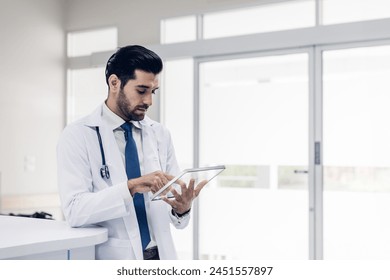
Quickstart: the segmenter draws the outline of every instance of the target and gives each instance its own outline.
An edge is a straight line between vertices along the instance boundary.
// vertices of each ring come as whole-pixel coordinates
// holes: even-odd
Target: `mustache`
[[[148,108],[151,106],[144,104],[146,105],[141,105],[136,107],[136,108],[148,110]]]

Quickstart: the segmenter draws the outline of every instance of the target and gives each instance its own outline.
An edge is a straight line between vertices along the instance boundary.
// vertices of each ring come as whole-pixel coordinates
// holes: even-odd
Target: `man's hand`
[[[174,199],[169,199],[165,197],[161,198],[167,203],[168,203],[177,214],[182,214],[190,210],[192,205],[192,201],[198,196],[203,187],[207,184],[207,180],[201,181],[194,189],[195,180],[191,179],[187,188],[186,184],[183,181],[179,180],[176,183],[180,185],[181,189],[181,195],[173,188],[169,191],[174,195]]]
[[[127,184],[130,192],[133,197],[135,193],[146,193],[150,191],[153,193],[157,192],[160,189],[165,185],[172,176],[165,173],[161,171],[156,171],[146,175],[136,178],[128,180]]]

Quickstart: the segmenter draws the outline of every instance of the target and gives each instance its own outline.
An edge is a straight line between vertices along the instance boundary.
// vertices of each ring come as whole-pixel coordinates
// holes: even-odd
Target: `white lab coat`
[[[96,247],[96,259],[143,259],[142,247],[136,215],[132,199],[127,188],[127,177],[125,167],[112,130],[108,126],[101,117],[103,108],[101,105],[90,115],[66,127],[60,137],[57,148],[59,190],[63,211],[66,219],[72,227],[79,227],[91,225],[96,225],[108,228],[108,241]],[[141,122],[144,160],[143,162],[145,174],[160,170],[176,176],[179,171],[170,135],[167,129],[160,124],[146,117]],[[190,217],[187,215],[179,219],[171,214],[171,207],[163,201],[150,201],[151,193],[147,193],[145,201],[146,207],[151,217],[149,222],[153,230],[161,259],[176,259],[176,254],[170,230],[170,222],[177,228],[183,228],[187,226]],[[110,172],[110,179],[103,179],[100,174],[100,170],[102,163],[100,148],[96,132],[95,126],[99,126],[107,164]]]

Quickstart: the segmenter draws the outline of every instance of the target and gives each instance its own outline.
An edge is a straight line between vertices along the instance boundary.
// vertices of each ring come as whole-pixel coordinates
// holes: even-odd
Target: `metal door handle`
[[[308,170],[294,170],[294,173],[297,174],[308,174]]]

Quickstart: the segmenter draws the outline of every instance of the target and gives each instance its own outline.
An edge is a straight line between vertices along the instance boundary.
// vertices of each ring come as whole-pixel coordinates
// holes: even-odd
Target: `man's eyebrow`
[[[136,85],[137,88],[148,89],[152,88],[151,87],[146,85]],[[160,88],[158,87],[157,87],[152,90],[154,91],[158,89]]]
[[[146,85],[136,85],[136,87],[141,88],[149,89],[150,87]]]

